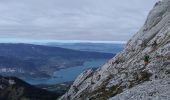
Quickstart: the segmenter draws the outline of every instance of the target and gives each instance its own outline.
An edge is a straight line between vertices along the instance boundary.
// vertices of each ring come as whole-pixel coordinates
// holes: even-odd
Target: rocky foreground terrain
[[[125,49],[115,57],[109,61],[102,67],[94,71],[92,70],[88,70],[82,73],[78,77],[73,84],[67,93],[60,98],[60,100],[108,100],[106,99],[113,100],[170,100],[170,0],[163,0],[158,2],[157,2],[152,10],[149,14],[147,19],[144,25],[129,41]]]

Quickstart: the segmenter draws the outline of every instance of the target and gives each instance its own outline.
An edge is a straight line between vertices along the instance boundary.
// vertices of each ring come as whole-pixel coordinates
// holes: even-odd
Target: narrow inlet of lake
[[[32,79],[26,80],[28,79],[24,80],[29,83],[34,85],[41,84],[54,84],[70,81],[74,81],[79,74],[85,70],[89,69],[90,68],[96,68],[100,67],[108,61],[105,59],[101,59],[99,60],[93,60],[85,62],[82,66],[72,67],[64,69],[62,69],[58,71],[54,72],[53,77],[49,79]]]

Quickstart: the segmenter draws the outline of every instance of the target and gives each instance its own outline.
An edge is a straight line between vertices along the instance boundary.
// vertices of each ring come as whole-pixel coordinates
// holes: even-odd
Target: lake
[[[61,83],[69,81],[74,81],[79,74],[85,70],[89,69],[90,68],[96,68],[100,67],[108,61],[109,60],[103,59],[99,59],[101,60],[93,60],[85,62],[82,66],[78,66],[65,69],[62,69],[58,71],[54,72],[53,77],[49,79],[36,79],[24,80],[27,82],[34,85],[41,84],[54,84]]]

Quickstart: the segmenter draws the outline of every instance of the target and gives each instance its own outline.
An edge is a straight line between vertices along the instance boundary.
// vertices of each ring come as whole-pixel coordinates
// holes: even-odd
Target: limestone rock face
[[[110,98],[110,100],[135,100],[138,98],[142,100],[146,100],[153,97],[153,100],[160,100],[159,98],[163,99],[168,100],[170,99],[170,85],[169,87],[170,81],[170,0],[163,0],[158,2],[157,2],[152,10],[149,14],[147,19],[143,27],[128,41],[127,45],[123,51],[109,61],[103,66],[95,71],[91,70],[86,71],[79,75],[73,84],[68,92],[59,99],[61,100],[106,100]],[[146,55],[149,56],[149,62],[146,62],[144,59]],[[134,97],[134,99],[130,98]]]
[[[116,96],[108,100],[169,100],[170,98],[170,90],[169,92],[170,84],[170,79],[161,79],[159,80],[155,80],[146,82],[140,85],[136,86],[133,88],[123,92],[124,93],[119,94]]]

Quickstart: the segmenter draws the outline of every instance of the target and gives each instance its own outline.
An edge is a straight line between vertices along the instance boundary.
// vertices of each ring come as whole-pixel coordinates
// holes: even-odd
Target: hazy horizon
[[[11,38],[7,38],[9,39],[3,38],[5,39],[0,39],[0,43],[54,43],[52,42],[56,43],[54,42],[59,43],[106,43],[121,44],[125,44],[128,42],[126,41],[105,41],[91,40],[42,40],[28,39],[21,39],[15,38],[17,39]]]

